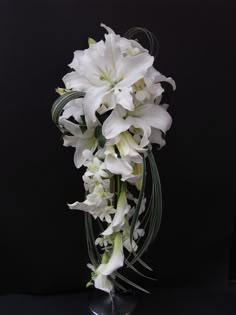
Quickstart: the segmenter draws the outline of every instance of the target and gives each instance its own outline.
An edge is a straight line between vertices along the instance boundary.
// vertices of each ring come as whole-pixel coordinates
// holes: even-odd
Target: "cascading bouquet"
[[[162,207],[161,185],[158,171],[152,151],[152,146],[156,144],[159,150],[165,145],[165,135],[173,120],[167,111],[168,104],[160,104],[164,90],[160,82],[169,82],[175,90],[175,83],[172,78],[164,76],[153,67],[154,58],[151,54],[155,37],[152,33],[145,29],[139,28],[133,28],[126,33],[125,37],[115,34],[113,30],[105,25],[100,25],[106,29],[105,40],[95,41],[92,37],[88,39],[89,48],[75,51],[73,61],[68,65],[73,70],[62,78],[66,87],[55,90],[61,95],[54,103],[52,107],[52,116],[53,120],[63,134],[64,146],[71,146],[75,148],[74,161],[76,168],[83,166],[86,168],[83,178],[86,195],[84,202],[77,201],[68,205],[71,210],[84,210],[87,246],[90,262],[88,266],[91,270],[91,279],[87,284],[109,293],[116,288],[123,291],[127,290],[126,284],[147,292],[147,291],[124,276],[119,270],[124,265],[140,275],[146,276],[137,269],[135,265],[139,264],[148,270],[152,270],[141,258],[143,254],[156,237],[161,223]],[[140,31],[144,33],[150,41],[150,52],[139,44],[138,40],[130,39]],[[146,195],[146,176],[149,171],[152,181],[148,199]]]

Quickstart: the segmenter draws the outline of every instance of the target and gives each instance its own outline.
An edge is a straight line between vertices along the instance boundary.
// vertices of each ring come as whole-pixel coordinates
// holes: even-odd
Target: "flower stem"
[[[117,196],[119,197],[121,189],[120,176],[121,175],[117,175]]]

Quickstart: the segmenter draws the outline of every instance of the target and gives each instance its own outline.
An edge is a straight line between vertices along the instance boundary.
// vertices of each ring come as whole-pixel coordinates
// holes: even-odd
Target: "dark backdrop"
[[[50,112],[51,105],[57,96],[53,90],[58,86],[63,86],[61,78],[69,70],[67,65],[72,59],[74,50],[87,48],[87,36],[100,39],[104,32],[99,26],[102,21],[121,34],[134,25],[149,28],[157,35],[161,48],[155,65],[160,71],[176,80],[178,90],[169,96],[173,125],[167,136],[167,146],[155,154],[163,185],[164,215],[159,238],[146,255],[146,260],[157,270],[161,280],[154,285],[167,286],[223,286],[227,284],[229,252],[233,227],[235,203],[233,199],[235,161],[235,71],[234,67],[235,53],[235,6],[230,1],[172,1],[168,0],[122,1],[61,0],[51,1],[2,0],[0,13],[1,51],[1,80],[1,187],[0,238],[0,292],[49,292],[83,289],[90,275],[86,266],[88,262],[82,212],[69,212],[66,203],[84,198],[81,177],[83,170],[76,170],[73,164],[73,148],[63,148],[58,131],[51,121]]]

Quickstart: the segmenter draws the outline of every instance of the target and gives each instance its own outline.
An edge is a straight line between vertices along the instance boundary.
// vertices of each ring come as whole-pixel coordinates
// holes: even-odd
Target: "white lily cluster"
[[[65,106],[62,114],[59,119],[59,125],[68,132],[64,135],[64,146],[71,146],[75,148],[74,163],[77,168],[84,166],[86,170],[83,176],[86,197],[83,202],[77,201],[68,205],[70,209],[85,211],[101,222],[103,230],[95,241],[95,245],[101,254],[101,262],[87,265],[92,271],[91,283],[97,288],[109,292],[114,288],[113,279],[115,279],[116,271],[124,265],[125,253],[135,252],[138,247],[138,240],[144,236],[145,231],[141,228],[139,219],[135,225],[132,242],[130,238],[130,219],[132,218],[137,200],[128,189],[133,185],[138,192],[142,186],[143,166],[143,157],[152,143],[158,144],[160,148],[166,144],[163,136],[170,127],[172,122],[171,117],[167,111],[168,104],[161,104],[162,93],[165,92],[160,82],[169,82],[175,90],[175,83],[172,78],[164,76],[153,67],[154,57],[135,40],[128,39],[114,33],[111,28],[101,24],[106,29],[105,40],[96,41],[89,38],[89,47],[84,50],[75,51],[73,60],[69,65],[72,71],[64,76],[63,79],[66,89],[57,89],[60,94],[70,91],[76,91],[85,92],[84,97],[72,100]],[[145,211],[145,199],[143,199],[140,214]]]

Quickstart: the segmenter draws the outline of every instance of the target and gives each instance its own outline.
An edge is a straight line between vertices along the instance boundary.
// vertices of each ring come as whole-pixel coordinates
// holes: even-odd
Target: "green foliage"
[[[68,91],[70,92],[66,92],[56,99],[56,100],[53,104],[51,110],[52,119],[56,126],[64,133],[65,130],[59,124],[59,118],[66,104],[72,100],[82,97],[84,97],[85,93],[77,91]]]
[[[88,254],[91,262],[96,269],[101,262],[101,257],[95,244],[95,240],[93,228],[92,223],[92,218],[90,214],[85,212],[85,225],[86,239],[88,251]]]
[[[103,148],[105,144],[106,140],[102,133],[102,126],[97,126],[95,129],[95,130],[94,134],[97,140],[100,147]]]
[[[151,272],[152,270],[141,258],[145,251],[146,252],[150,245],[155,239],[158,233],[160,227],[162,214],[162,197],[160,177],[154,157],[151,151],[149,151],[147,157],[149,162],[152,181],[152,190],[149,203],[141,222],[141,225],[144,224],[145,234],[145,239],[142,245],[138,247],[137,252],[132,252],[125,260],[125,265],[139,275],[151,280],[158,280],[148,276],[139,271],[133,264],[138,263]],[[89,257],[96,269],[101,262],[101,257],[95,245],[95,240],[93,226],[93,218],[89,213],[85,213],[85,225],[86,235]],[[132,241],[133,237],[134,228],[138,218],[142,200],[144,197],[146,185],[146,158],[143,156],[143,173],[142,186],[135,211],[131,221],[131,236],[130,241]],[[124,291],[128,291],[125,287],[117,281],[117,279],[146,293],[150,293],[149,292],[137,284],[128,279],[119,272],[115,270],[114,274],[115,278],[110,276],[109,280],[113,282],[114,286],[118,289]],[[104,230],[101,223],[97,220],[96,221],[99,225],[101,233]],[[132,254],[133,260],[128,260]],[[137,242],[138,245],[140,239]]]
[[[137,222],[141,207],[142,202],[145,195],[146,179],[146,160],[144,156],[143,158],[143,170],[142,185],[141,190],[139,194],[138,202],[133,216],[132,218],[130,230],[130,241],[132,245],[132,243],[134,230]]]
[[[152,179],[152,192],[150,202],[148,207],[146,211],[145,236],[145,240],[143,244],[139,247],[137,252],[133,255],[135,256],[130,263],[133,264],[142,256],[144,252],[146,252],[149,246],[155,239],[159,231],[160,226],[161,222],[162,212],[162,199],[161,184],[159,174],[154,157],[151,151],[148,152],[148,157]]]

